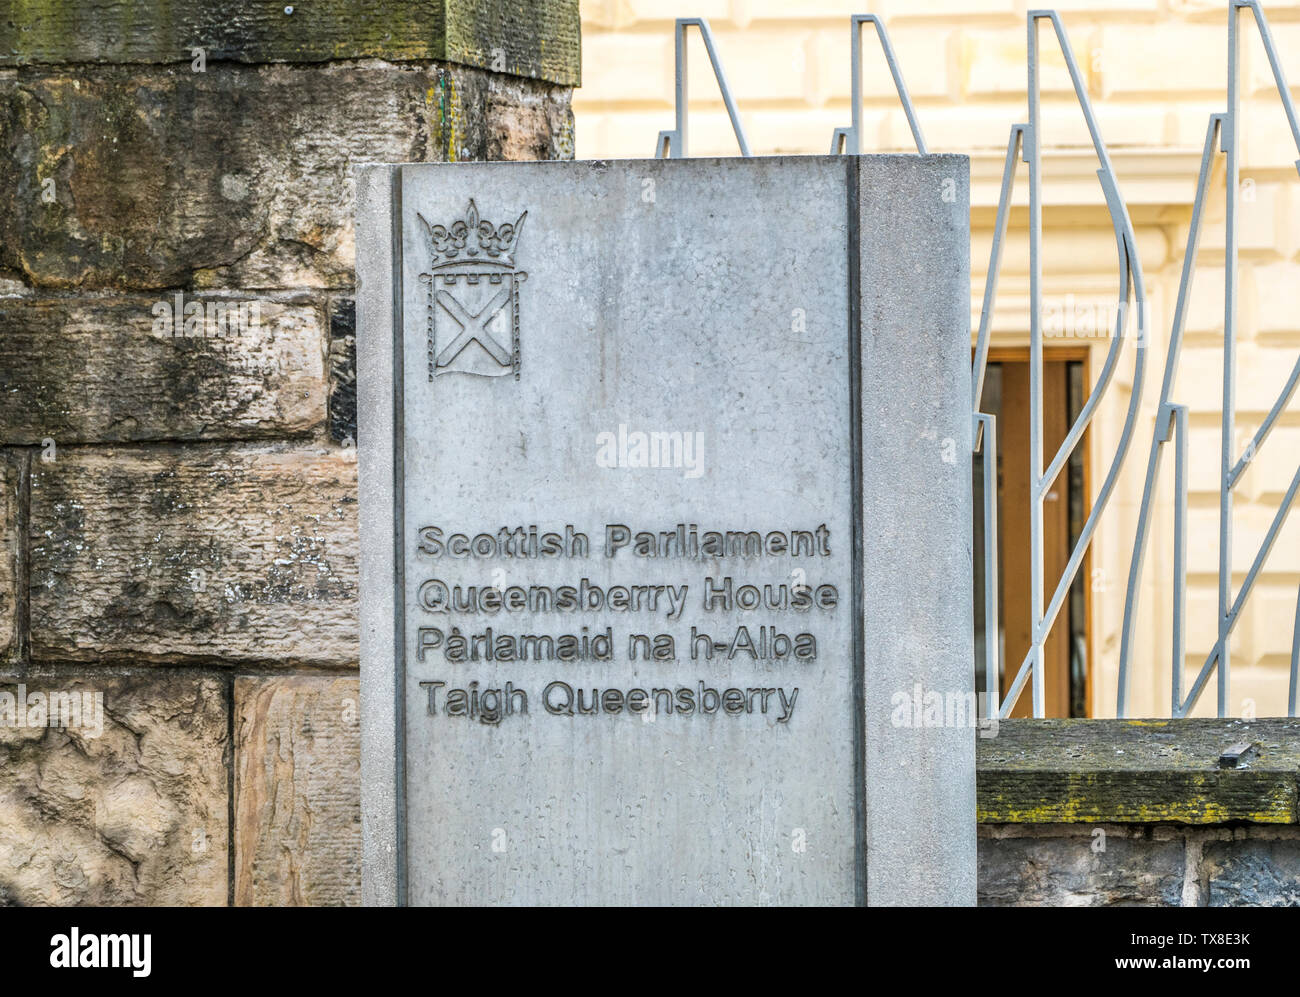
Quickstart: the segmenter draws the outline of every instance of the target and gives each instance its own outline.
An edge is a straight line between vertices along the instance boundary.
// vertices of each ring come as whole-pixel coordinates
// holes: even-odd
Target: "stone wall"
[[[1300,829],[1228,824],[1204,828],[1175,824],[1113,824],[986,825],[981,828],[979,844],[979,904],[990,906],[1300,906]]]
[[[0,725],[0,904],[346,904],[360,899],[357,540],[352,167],[361,162],[571,158],[570,89],[578,83],[578,0],[354,3],[177,3],[50,0],[8,12],[0,25],[0,705],[19,722]],[[60,727],[49,716],[73,704],[86,709]]]
[[[999,723],[994,736],[978,739],[979,904],[991,906],[1300,906],[1300,720],[1188,720],[1175,721],[1025,720]]]

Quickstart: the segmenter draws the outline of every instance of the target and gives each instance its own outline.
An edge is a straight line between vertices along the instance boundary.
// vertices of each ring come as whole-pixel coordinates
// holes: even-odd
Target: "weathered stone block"
[[[216,677],[167,672],[101,673],[72,676],[59,673],[0,680],[0,716],[4,716],[7,693],[26,725],[0,724],[0,905],[223,905],[227,902],[228,838],[227,717],[225,683]],[[95,737],[95,710],[83,711],[78,722],[62,730],[34,712],[34,695],[56,692],[102,695],[102,731]]]
[[[20,540],[18,518],[21,456],[0,450],[0,662],[11,661],[17,650],[18,565]]]
[[[488,161],[572,160],[575,153],[574,123],[569,101],[556,99],[556,93],[507,79],[477,77],[478,86],[475,90],[463,92],[463,96],[476,99],[480,104],[471,119],[482,128],[482,144]],[[487,80],[491,86],[480,85]]]
[[[520,3],[515,0],[446,0],[444,58],[517,76],[531,76],[574,87],[580,86],[580,21],[578,0],[545,0]]]
[[[331,440],[353,447],[356,443],[357,425],[356,356],[355,332],[356,328],[355,304],[353,300],[339,298],[331,302],[329,322],[329,379],[328,427]]]
[[[367,62],[310,67],[212,64],[199,74],[186,67],[106,67],[48,74],[29,68],[0,75],[0,269],[16,270],[37,287],[244,288],[351,287],[354,249],[352,167],[360,162],[572,157],[572,121],[567,90],[473,68]]]
[[[1300,906],[1300,837],[1265,839],[1238,836],[1234,840],[1207,842],[1203,851],[1203,871],[1206,881],[1208,906]]]
[[[301,676],[289,678],[239,678],[235,684],[236,734],[235,901],[237,905],[342,905],[359,903],[361,878],[359,680],[348,677]]]
[[[164,294],[157,296],[113,299],[30,296],[0,298],[0,443],[36,444],[51,438],[56,444],[176,439],[248,439],[304,433],[319,425],[325,417],[324,337],[320,307],[305,301],[290,303],[249,296],[198,297]]]
[[[17,5],[0,24],[0,65],[85,62],[146,63],[190,62],[195,47],[202,47],[208,60],[305,63],[371,57],[399,60],[439,59],[572,86],[580,85],[580,21],[578,0],[320,0],[307,5],[252,4],[239,0],[183,0],[162,4],[116,2],[112,0],[48,0],[42,3]]]
[[[32,479],[32,654],[34,659],[259,662],[280,666],[303,664],[353,664],[357,658],[357,547],[355,450],[296,450],[266,446],[245,448],[195,447],[148,450],[65,450],[51,463],[36,463]]]
[[[1103,851],[1091,827],[1083,832],[1036,837],[991,837],[981,833],[978,849],[980,906],[1178,906],[1181,902],[1184,873],[1184,846],[1182,840],[1152,840],[1144,836],[1127,836],[1122,828],[1094,829],[1105,832]]]

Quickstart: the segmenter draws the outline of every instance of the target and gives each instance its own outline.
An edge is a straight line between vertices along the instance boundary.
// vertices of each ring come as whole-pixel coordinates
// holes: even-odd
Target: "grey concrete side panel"
[[[357,315],[359,486],[362,607],[360,720],[362,729],[362,770],[361,783],[363,880],[361,897],[366,905],[394,905],[397,901],[397,724],[393,666],[396,617],[396,556],[392,526],[395,515],[395,427],[394,330],[393,191],[395,168],[386,166],[364,166],[357,169]]]
[[[867,902],[871,905],[974,905],[976,879],[971,532],[969,296],[969,162],[965,156],[875,156],[860,160],[858,191],[861,358],[861,423],[864,693]],[[933,725],[935,697],[943,704],[941,725]]]

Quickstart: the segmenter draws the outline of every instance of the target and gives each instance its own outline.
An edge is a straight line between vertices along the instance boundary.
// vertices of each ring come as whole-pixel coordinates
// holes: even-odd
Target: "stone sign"
[[[367,902],[391,904],[753,904],[974,903],[974,719],[930,723],[926,697],[973,698],[970,560],[968,170],[964,156],[880,156],[705,160],[374,166],[360,170],[358,215],[364,885]]]

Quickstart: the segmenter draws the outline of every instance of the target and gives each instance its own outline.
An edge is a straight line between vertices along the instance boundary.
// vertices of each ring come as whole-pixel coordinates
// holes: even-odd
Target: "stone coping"
[[[11,6],[0,22],[0,67],[81,63],[190,63],[199,47],[208,62],[273,63],[310,63],[334,60],[380,58],[392,61],[441,60],[573,87],[580,84],[580,20],[578,0],[321,0],[300,4],[215,0],[36,0]]]
[[[977,738],[977,810],[979,822],[1035,824],[1092,822],[1214,824],[1237,822],[1272,824],[1300,824],[1300,719],[1272,718],[1249,721],[1228,719],[1143,720],[1027,719],[1000,721],[995,736]],[[1244,744],[1252,746],[1235,761],[1227,753]]]

